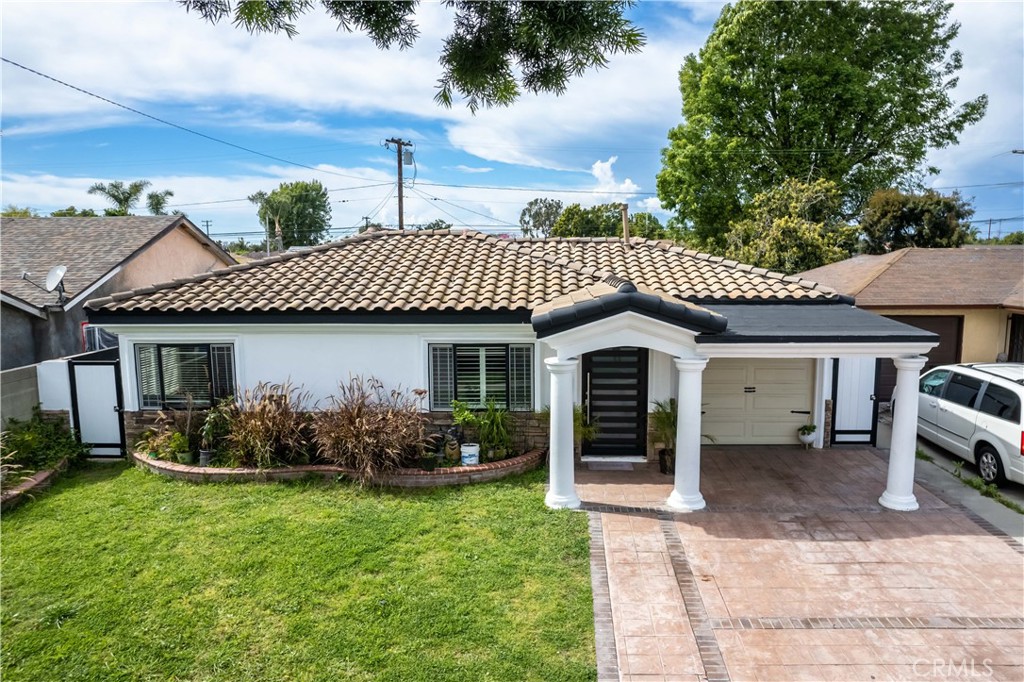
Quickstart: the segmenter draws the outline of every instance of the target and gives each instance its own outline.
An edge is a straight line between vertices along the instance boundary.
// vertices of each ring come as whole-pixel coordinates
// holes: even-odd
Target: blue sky
[[[470,114],[463,105],[444,110],[433,102],[441,41],[450,29],[450,14],[436,3],[423,3],[417,15],[422,37],[411,51],[379,52],[364,35],[343,33],[322,13],[310,13],[299,22],[299,37],[251,36],[226,22],[213,27],[173,2],[4,2],[0,6],[2,56],[68,83],[187,128],[312,169],[271,160],[165,126],[4,63],[2,67],[2,201],[47,212],[67,206],[104,208],[103,200],[85,192],[96,181],[149,179],[155,188],[175,191],[171,203],[200,225],[209,220],[215,237],[259,239],[255,209],[245,198],[257,190],[271,191],[282,181],[318,179],[331,191],[334,237],[347,235],[368,216],[387,225],[397,223],[394,153],[382,148],[383,139],[397,136],[415,143],[414,186],[406,191],[406,223],[423,223],[440,217],[456,225],[515,232],[522,206],[539,195],[582,204],[628,201],[633,212],[651,210],[665,220],[655,197],[655,180],[668,130],[681,121],[677,73],[684,56],[701,48],[722,5],[716,2],[641,2],[630,14],[649,37],[642,54],[613,57],[608,68],[574,80],[563,97],[524,95],[514,107]],[[1024,2],[958,2],[952,14],[963,25],[957,43],[965,58],[955,97],[961,101],[985,92],[991,98],[987,118],[963,134],[960,146],[934,152],[929,160],[943,171],[927,182],[945,192],[957,187],[974,201],[979,227],[1003,233],[1024,228],[1024,156],[1009,153],[1024,146]]]

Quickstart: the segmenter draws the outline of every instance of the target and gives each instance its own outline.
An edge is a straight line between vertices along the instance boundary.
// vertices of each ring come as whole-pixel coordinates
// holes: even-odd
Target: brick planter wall
[[[69,460],[65,457],[52,469],[39,471],[22,481],[15,487],[0,493],[0,511],[9,511],[23,502],[27,499],[31,499],[33,493],[40,492],[51,486],[54,481],[68,468]]]
[[[311,477],[330,479],[340,476],[351,478],[352,471],[343,467],[328,465],[305,465],[267,469],[200,467],[153,459],[141,453],[133,453],[132,458],[137,467],[168,477],[197,483],[218,482],[259,482],[301,479]],[[537,468],[543,460],[545,451],[537,449],[520,456],[496,462],[467,466],[438,468],[432,471],[409,469],[388,474],[373,482],[378,485],[403,488],[452,486],[493,481]]]

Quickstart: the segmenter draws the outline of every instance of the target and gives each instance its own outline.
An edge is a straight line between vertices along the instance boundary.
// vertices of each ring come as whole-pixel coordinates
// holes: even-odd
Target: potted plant
[[[650,425],[656,442],[663,446],[657,450],[659,462],[659,469],[662,474],[672,474],[674,470],[674,448],[677,429],[678,407],[675,399],[670,398],[666,400],[653,402],[654,408],[650,414]]]
[[[596,438],[600,432],[599,422],[596,418],[588,421],[586,414],[582,405],[578,404],[574,404],[573,411],[573,428],[574,452],[578,460],[581,453],[582,443],[585,441],[590,441]],[[550,425],[551,412],[550,407],[546,405],[536,416]]]
[[[512,446],[511,424],[511,415],[507,410],[498,407],[493,399],[487,401],[485,411],[476,415],[476,420],[482,452],[486,453],[486,460],[493,461],[504,459]]]
[[[798,429],[798,437],[801,443],[802,443],[807,447],[814,441],[816,429],[816,424],[805,424]]]
[[[216,405],[210,408],[200,429],[201,443],[199,453],[199,466],[209,466],[211,460],[215,454],[218,442],[227,434],[229,424],[227,414],[224,406],[229,399],[225,399]]]

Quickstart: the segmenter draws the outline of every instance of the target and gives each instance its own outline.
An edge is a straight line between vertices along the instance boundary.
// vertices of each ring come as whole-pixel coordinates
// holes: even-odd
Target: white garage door
[[[727,359],[718,358],[710,360],[703,374],[703,408],[702,433],[713,436],[717,444],[798,444],[797,431],[800,426],[809,422],[809,414],[812,408],[814,361],[810,359],[781,359],[777,360]]]

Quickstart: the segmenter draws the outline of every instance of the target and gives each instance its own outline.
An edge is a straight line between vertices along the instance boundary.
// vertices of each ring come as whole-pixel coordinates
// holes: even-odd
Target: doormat
[[[633,470],[633,464],[630,462],[588,462],[588,470],[606,471],[611,470]]]

